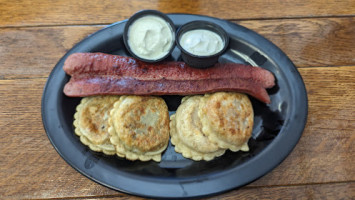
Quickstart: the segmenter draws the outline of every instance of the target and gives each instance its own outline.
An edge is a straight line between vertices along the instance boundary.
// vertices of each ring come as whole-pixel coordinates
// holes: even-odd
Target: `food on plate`
[[[212,31],[203,29],[194,29],[196,30],[191,30],[184,33],[181,37],[179,42],[180,42],[181,47],[185,49],[188,52],[195,55],[200,56],[207,56],[215,54],[219,52],[223,49],[224,45],[224,42],[220,36],[216,33]]]
[[[144,59],[151,60],[156,60],[161,58],[167,55],[170,51],[174,43],[174,32],[172,28],[168,22],[162,18],[155,15],[147,15],[137,19],[129,26],[128,31],[128,36],[127,40],[130,50],[139,57]]]
[[[169,139],[169,115],[167,106],[163,99],[159,97],[147,96],[135,96],[121,96],[119,100],[114,104],[113,108],[110,112],[109,125],[108,131],[111,136],[110,142],[115,146],[117,156],[124,157],[130,160],[139,160],[144,161],[153,160],[159,162],[161,159],[161,154],[167,147]]]
[[[252,132],[254,116],[252,105],[247,95],[238,93],[222,92],[211,94],[206,94],[201,101],[198,112],[198,117],[200,118],[202,125],[202,132],[212,141],[216,143],[221,148],[226,148],[232,151],[248,151],[249,149],[247,144]]]
[[[114,103],[119,99],[117,96],[94,96],[83,98],[80,103],[77,107],[74,116],[74,120],[75,134],[80,136],[80,141],[84,144],[90,147],[91,150],[95,151],[102,152],[108,155],[114,155],[116,152],[114,147],[110,141],[110,137],[108,133],[108,123],[109,113],[112,108]]]
[[[216,157],[224,154],[225,150],[221,148],[214,142],[209,139],[202,131],[202,124],[198,115],[198,111],[201,99],[205,98],[199,94],[195,96],[188,96],[183,98],[181,104],[178,108],[175,114],[171,115],[170,128],[171,141],[174,146],[175,144],[175,151],[182,154],[184,157],[192,159],[197,161],[202,160],[209,161]]]
[[[185,95],[202,94],[221,91],[229,91],[246,93],[265,103],[270,103],[270,98],[265,88],[270,88],[274,86],[275,79],[272,73],[262,68],[239,64],[230,63],[224,64],[217,63],[212,67],[205,69],[199,69],[193,68],[182,62],[162,62],[153,64],[142,62],[133,58],[121,56],[98,53],[76,53],[69,56],[66,60],[63,68],[65,72],[71,76],[70,81],[64,86],[64,92],[67,96],[78,97],[98,95]]]
[[[254,115],[251,103],[247,95],[233,92],[216,92],[218,93],[207,94],[203,96],[199,95],[184,97],[175,114],[171,115],[170,128],[171,142],[175,147],[175,151],[182,154],[183,156],[197,161],[202,160],[209,161],[216,157],[223,155],[227,149],[235,152],[240,150],[245,151],[250,151],[247,144],[252,132]]]
[[[103,152],[107,154],[116,154],[129,160],[154,161],[161,162],[161,154],[167,148],[170,133],[172,143],[175,147],[175,151],[181,153],[184,157],[196,160],[204,160],[208,161],[224,154],[225,150],[238,151],[248,151],[248,141],[252,133],[254,113],[248,94],[265,103],[270,103],[270,98],[265,90],[274,86],[275,79],[272,73],[264,69],[247,65],[229,63],[225,64],[216,63],[212,68],[200,69],[193,68],[183,62],[173,62],[147,63],[128,57],[98,53],[74,53],[68,57],[63,66],[64,71],[71,76],[63,91],[69,97],[84,97],[75,116],[76,133],[80,136],[82,142],[94,150]],[[161,97],[149,95],[185,95],[175,114],[171,116],[170,121],[167,105]],[[89,121],[95,129],[101,128],[102,130],[92,133],[80,131],[84,126],[80,120]]]

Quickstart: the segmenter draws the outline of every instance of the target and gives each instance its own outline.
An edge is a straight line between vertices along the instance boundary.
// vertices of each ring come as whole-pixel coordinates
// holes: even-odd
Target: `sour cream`
[[[130,25],[128,32],[128,44],[132,52],[138,56],[145,59],[152,60],[160,59],[168,54],[173,44],[174,40],[174,36],[173,31],[169,23],[163,19],[157,16],[152,15],[148,15],[137,19]]]
[[[194,30],[188,31],[182,35],[179,41],[182,48],[186,50],[188,52],[195,55],[200,56],[207,56],[215,54],[219,52],[223,49],[224,45],[224,43],[221,37],[216,33],[215,32],[203,29],[198,29]]]

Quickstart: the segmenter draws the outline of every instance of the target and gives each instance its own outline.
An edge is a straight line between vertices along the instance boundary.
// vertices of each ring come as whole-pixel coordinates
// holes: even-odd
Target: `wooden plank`
[[[102,26],[99,27],[95,26],[84,27],[78,26],[80,27],[69,27],[31,28],[0,29],[0,79],[23,78],[27,78],[32,76],[43,77],[47,77],[55,65],[64,54],[77,43],[92,33],[102,28]]]
[[[76,1],[65,0],[61,1],[39,1],[33,0],[25,1],[3,0],[0,3],[0,26],[26,26],[49,25],[80,24],[107,24],[126,19],[136,12],[143,9],[156,9],[166,13],[185,13],[206,15],[226,19],[256,19],[279,18],[292,18],[326,16],[347,16],[355,14],[355,2],[351,0],[337,1],[329,1],[315,0],[305,2],[301,0],[290,1],[276,0],[269,0],[266,2],[263,0],[250,1],[236,0],[217,1],[219,0],[207,1],[169,0],[151,0],[141,1],[137,0],[125,1],[127,0],[105,1],[96,0],[90,1],[86,1],[82,0]]]
[[[228,200],[243,199],[281,199],[288,200],[295,199],[299,200],[320,199],[324,200],[331,199],[339,199],[348,200],[352,199],[355,195],[355,185],[354,181],[349,183],[344,183],[322,184],[312,185],[290,186],[263,187],[246,187],[239,189],[217,196],[208,197],[202,199],[207,199],[211,200],[218,199]],[[128,197],[124,197],[121,195],[106,195],[104,196],[98,196],[91,198],[84,198],[89,200],[94,199],[103,198],[106,200],[113,200],[118,198],[127,199],[144,199],[142,198],[132,196]]]
[[[213,197],[209,199],[222,199],[226,200],[243,199],[279,199],[288,200],[295,199],[299,200],[320,199],[324,200],[331,199],[345,199],[349,200],[354,198],[355,194],[355,182],[349,183],[335,183],[331,184],[309,185],[291,186],[265,187],[257,188],[251,187],[252,188],[247,187],[227,193],[217,197]]]
[[[236,22],[257,32],[271,41],[287,54],[298,67],[319,66],[354,65],[355,45],[355,17],[349,17],[345,18],[303,19],[262,20],[244,21]]]
[[[308,19],[300,19],[243,21],[236,22],[253,30],[269,39],[284,51],[298,67],[313,66],[334,66],[355,65],[355,60],[353,55],[355,55],[355,17],[348,18]],[[92,33],[104,27],[105,26],[68,26],[70,27],[10,28],[0,29],[0,79],[24,78],[33,77],[47,77],[50,72],[55,65],[64,54],[77,43]]]
[[[328,193],[332,196],[337,195],[337,190],[331,190],[333,186],[341,191],[346,191],[340,197],[354,196],[349,191],[354,185],[344,183],[355,181],[355,161],[353,157],[355,150],[355,138],[354,134],[355,124],[355,105],[353,101],[355,97],[355,66],[349,67],[311,68],[299,68],[305,81],[309,97],[309,115],[306,129],[300,141],[294,150],[281,165],[276,168],[270,173],[240,190],[236,190],[226,194],[222,197],[229,198],[240,193],[248,197],[253,197],[253,193],[261,195],[265,193],[265,197],[271,196],[273,191],[283,197],[287,194],[304,198],[323,195]],[[61,159],[51,145],[42,127],[40,108],[41,97],[46,78],[34,78],[32,79],[0,80],[0,125],[0,147],[1,151],[0,158],[0,199],[9,198],[17,199],[30,198],[44,198],[89,197],[117,195],[123,198],[131,198],[126,195],[121,194],[106,188],[89,180],[73,169]],[[329,182],[330,186],[307,186],[311,184],[324,184]],[[337,187],[335,183],[344,182]],[[297,192],[306,192],[303,196]]]

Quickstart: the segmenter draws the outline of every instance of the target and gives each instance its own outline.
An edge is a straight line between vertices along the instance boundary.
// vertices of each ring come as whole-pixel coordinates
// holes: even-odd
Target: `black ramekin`
[[[176,37],[176,44],[181,51],[181,56],[184,61],[185,62],[192,67],[199,68],[207,68],[213,66],[217,61],[218,63],[218,59],[222,53],[226,50],[229,44],[229,37],[228,35],[223,28],[216,24],[211,22],[205,21],[193,21],[183,25],[177,30]],[[224,43],[224,47],[218,52],[212,55],[205,56],[201,56],[193,54],[185,50],[180,44],[180,40],[183,34],[187,32],[192,30],[196,30],[197,29],[202,29],[212,31],[219,35]]]
[[[163,60],[169,56],[172,52],[175,46],[175,26],[171,19],[168,16],[161,12],[156,10],[141,10],[130,17],[125,26],[123,36],[123,40],[127,50],[133,57],[142,61],[147,62],[153,63],[154,62],[158,62]],[[130,47],[128,41],[129,40],[128,33],[129,28],[132,23],[136,20],[147,15],[153,15],[161,18],[167,22],[170,25],[172,33],[172,44],[168,53],[162,57],[157,59],[149,59],[143,58],[133,52]]]

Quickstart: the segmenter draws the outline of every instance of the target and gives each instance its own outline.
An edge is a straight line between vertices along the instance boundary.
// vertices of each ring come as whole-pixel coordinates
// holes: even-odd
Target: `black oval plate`
[[[65,84],[69,79],[62,69],[63,64],[67,56],[75,52],[99,52],[123,55],[128,55],[123,42],[122,36],[126,21],[115,23],[91,35],[75,46],[57,63],[50,75],[45,86],[42,99],[42,120],[48,137],[54,147],[66,162],[88,178],[108,187],[128,194],[156,198],[167,198],[198,197],[217,194],[248,184],[269,172],[285,159],[295,146],[302,134],[306,122],[308,106],[306,90],[302,78],[293,64],[283,52],[269,41],[251,30],[230,22],[214,18],[204,16],[180,14],[169,14],[177,29],[182,24],[196,20],[206,20],[218,24],[224,28],[230,37],[230,47],[221,57],[219,62],[247,63],[265,68],[272,72],[276,76],[277,85],[268,91],[270,95],[272,104],[266,105],[252,98],[255,115],[255,122],[252,137],[249,142],[250,152],[228,152],[220,157],[208,162],[203,161],[197,162],[186,159],[174,151],[173,146],[169,145],[162,157],[162,161],[158,163],[153,161],[149,162],[131,161],[90,151],[86,146],[81,143],[73,131],[73,116],[76,108],[81,98],[71,98],[64,95],[62,91]],[[180,103],[181,96],[164,96],[170,111],[174,112]],[[181,60],[179,51],[176,47],[168,60]]]

